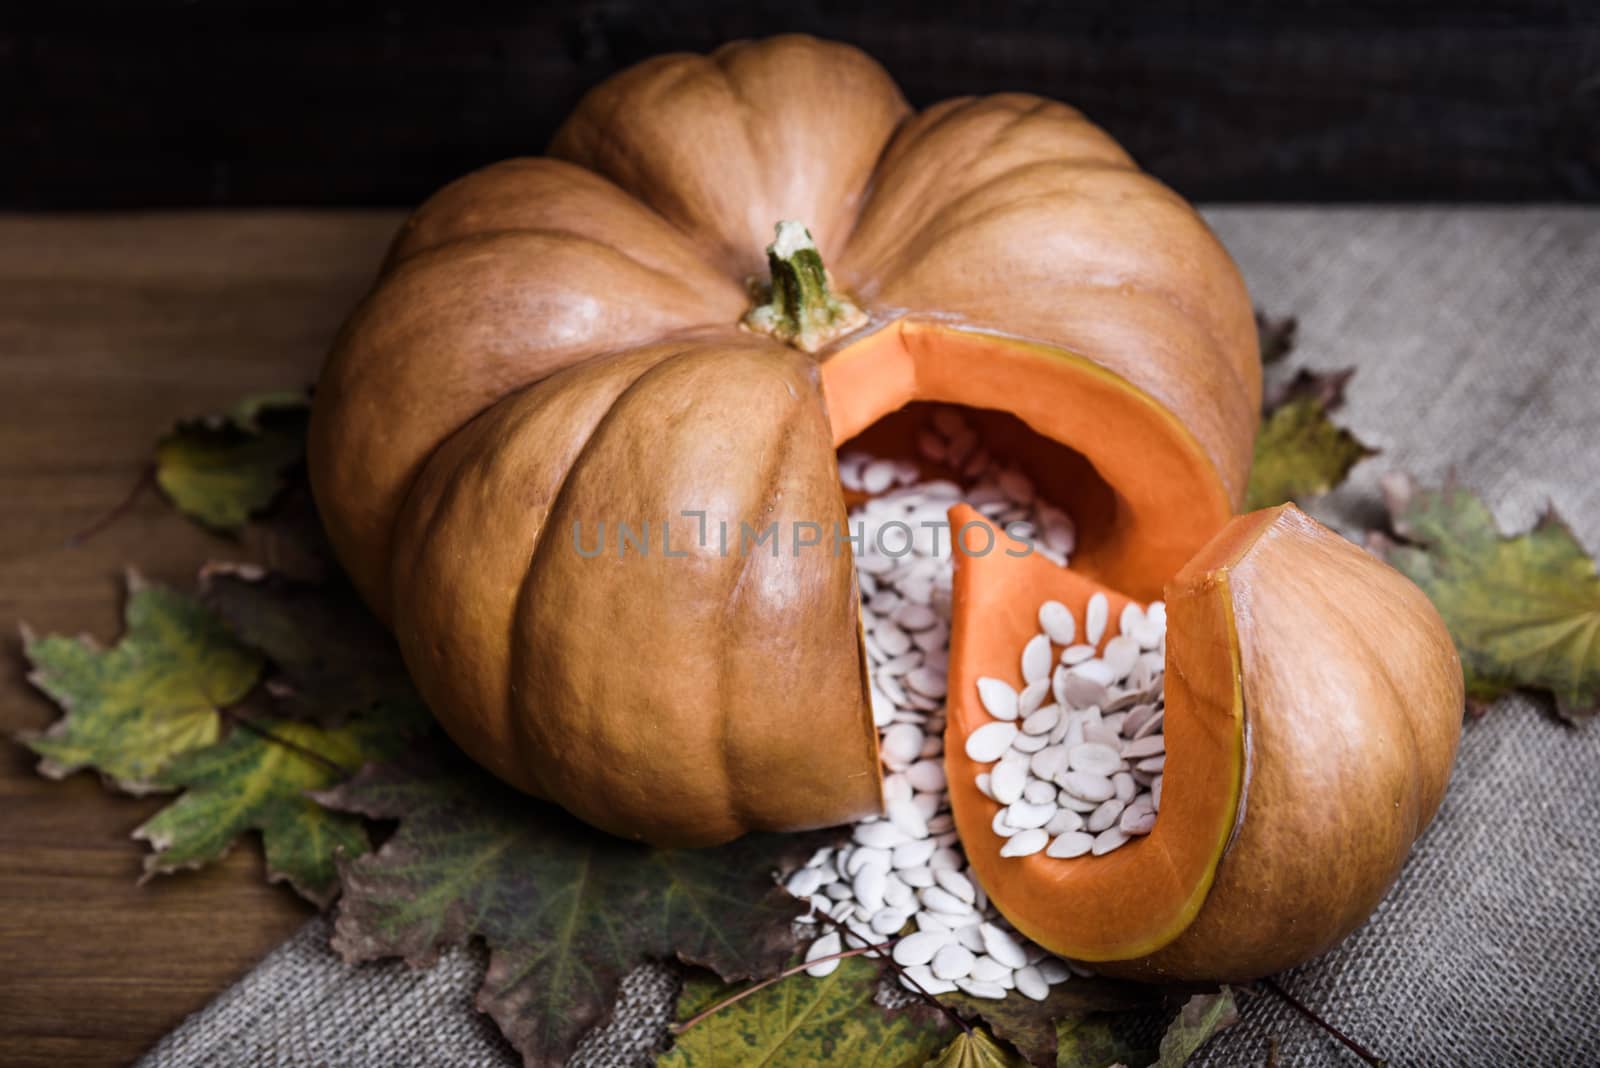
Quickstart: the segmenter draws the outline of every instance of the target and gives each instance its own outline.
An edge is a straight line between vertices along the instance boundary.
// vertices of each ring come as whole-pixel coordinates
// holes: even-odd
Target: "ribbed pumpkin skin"
[[[555,137],[548,158],[509,160],[441,190],[403,227],[377,285],[341,333],[318,386],[309,447],[313,488],[335,549],[369,604],[393,627],[421,692],[455,740],[504,779],[615,833],[667,844],[709,844],[749,831],[835,824],[874,811],[880,802],[849,551],[722,556],[714,532],[814,521],[830,531],[843,517],[821,377],[852,337],[813,358],[736,328],[778,219],[805,222],[836,282],[872,315],[869,334],[915,318],[1042,341],[1096,362],[1169,411],[1216,475],[1206,492],[1238,504],[1248,469],[1260,388],[1251,305],[1232,262],[1186,203],[1138,170],[1111,140],[1069,107],[1021,94],[951,101],[914,116],[884,71],[855,48],[792,36],[649,60],[594,89]],[[666,521],[679,558],[615,552],[615,524]],[[604,521],[613,551],[589,560],[572,550],[575,521],[588,548]],[[705,510],[711,544],[699,546],[687,509]]]
[[[1288,504],[1248,518],[1266,522],[1242,553],[1230,559],[1203,551],[1173,584],[1175,592],[1224,573],[1236,630],[1245,714],[1245,783],[1237,831],[1217,867],[1211,890],[1193,923],[1171,944],[1142,960],[1096,963],[1105,974],[1147,979],[1249,980],[1289,968],[1338,944],[1371,914],[1396,879],[1411,848],[1441,804],[1459,740],[1464,696],[1460,661],[1449,633],[1427,596],[1404,576],[1293,507]]]

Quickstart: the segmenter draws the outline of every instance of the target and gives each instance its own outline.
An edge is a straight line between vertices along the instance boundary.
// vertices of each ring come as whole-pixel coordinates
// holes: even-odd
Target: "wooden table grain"
[[[56,710],[28,684],[16,623],[24,620],[39,632],[88,633],[107,643],[119,634],[123,568],[132,564],[153,580],[188,586],[205,560],[248,555],[240,544],[201,532],[146,488],[126,514],[83,544],[69,548],[67,539],[116,506],[136,483],[157,436],[178,417],[220,410],[245,393],[308,384],[339,321],[366,286],[398,218],[394,213],[256,213],[0,217],[0,628],[0,925],[0,1064],[15,1068],[127,1064],[190,1012],[197,1010],[303,922],[311,912],[285,888],[266,885],[257,844],[235,849],[217,868],[138,883],[143,846],[128,835],[162,803],[111,795],[87,772],[56,783],[36,776],[31,755],[8,739],[16,731],[48,724]]]

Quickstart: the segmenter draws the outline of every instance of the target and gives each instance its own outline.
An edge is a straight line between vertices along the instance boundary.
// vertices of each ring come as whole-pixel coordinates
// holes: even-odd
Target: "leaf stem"
[[[883,959],[890,969],[905,983],[910,985],[918,996],[949,1018],[965,1033],[972,1034],[972,1028],[957,1012],[939,1000],[925,989],[916,979],[912,977],[893,959],[892,954],[885,954]],[[862,940],[860,936],[824,914],[820,918],[831,925],[840,933],[842,938]],[[898,936],[887,944],[891,945],[898,940]]]
[[[299,743],[274,733],[250,718],[233,709],[224,708],[220,711],[224,717],[237,726],[247,730],[267,741],[277,744],[342,776],[348,777],[354,773],[354,769],[349,768]]]
[[[147,463],[141,470],[139,476],[123,499],[104,513],[79,530],[67,537],[61,545],[65,548],[76,548],[128,513],[144,489],[155,482],[156,468],[155,463]]]
[[[1275,979],[1269,977],[1262,980],[1263,984],[1272,992],[1282,999],[1305,1018],[1324,1030],[1346,1047],[1371,1068],[1387,1068],[1388,1061],[1380,1057],[1321,1017],[1279,984]]]
[[[874,944],[844,950],[794,965],[764,980],[759,981],[697,1013],[686,1021],[669,1025],[669,1031],[675,1035],[681,1034],[704,1019],[777,982],[819,964],[866,954],[879,947]]]

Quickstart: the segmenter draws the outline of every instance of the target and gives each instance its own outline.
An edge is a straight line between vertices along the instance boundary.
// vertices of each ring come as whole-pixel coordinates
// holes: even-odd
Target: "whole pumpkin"
[[[1253,314],[1237,269],[1197,215],[1071,107],[1023,94],[950,100],[914,114],[883,70],[857,49],[794,35],[645,62],[590,91],[541,157],[497,164],[444,188],[406,223],[374,288],[340,334],[318,387],[310,435],[311,481],[332,542],[362,595],[394,631],[419,690],[456,742],[500,777],[616,834],[672,845],[717,843],[748,831],[833,825],[877,810],[882,800],[852,564],[834,448],[917,400],[1007,412],[1054,445],[1038,447],[1033,476],[1080,519],[1076,573],[1148,600],[1227,522],[1243,494],[1261,393]],[[746,282],[771,276],[753,300]]]

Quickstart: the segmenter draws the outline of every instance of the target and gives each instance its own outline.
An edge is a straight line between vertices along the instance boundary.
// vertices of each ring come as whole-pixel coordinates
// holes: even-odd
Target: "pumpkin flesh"
[[[955,564],[945,762],[952,807],[970,861],[994,902],[1020,931],[1058,954],[1085,961],[1125,959],[1150,953],[1176,938],[1197,915],[1235,819],[1243,767],[1242,704],[1237,687],[1237,655],[1224,580],[1180,589],[1168,605],[1168,659],[1165,730],[1167,754],[1162,810],[1152,833],[1104,856],[1062,860],[1039,853],[1020,858],[1001,858],[991,824],[1000,806],[976,789],[976,775],[985,769],[966,756],[965,737],[991,718],[977,699],[977,678],[990,675],[1021,688],[1018,651],[1038,630],[1037,607],[1048,598],[1060,601],[1082,620],[1089,597],[1102,592],[1109,601],[1108,627],[1099,647],[1118,633],[1117,620],[1130,598],[1072,569],[1062,568],[995,528],[967,505],[951,509],[951,527],[960,532]]]
[[[956,553],[946,755],[951,804],[970,861],[997,907],[1027,936],[1061,955],[1088,961],[1105,974],[1151,980],[1247,980],[1284,969],[1337,944],[1375,908],[1441,799],[1459,734],[1462,687],[1458,661],[1444,626],[1421,592],[1392,570],[1287,504],[1233,519],[1176,574],[1166,588],[1165,763],[1161,810],[1151,833],[1105,856],[1001,858],[991,822],[1000,807],[975,787],[980,768],[965,753],[965,738],[990,718],[977,699],[976,680],[987,674],[1019,685],[1018,651],[1037,630],[1036,609],[1045,599],[1061,600],[1082,619],[1088,598],[1098,591],[1109,599],[1108,641],[1127,597],[1036,555],[1008,556],[1003,547],[1024,548],[999,533],[996,551]],[[985,521],[960,505],[950,513],[953,527]]]

